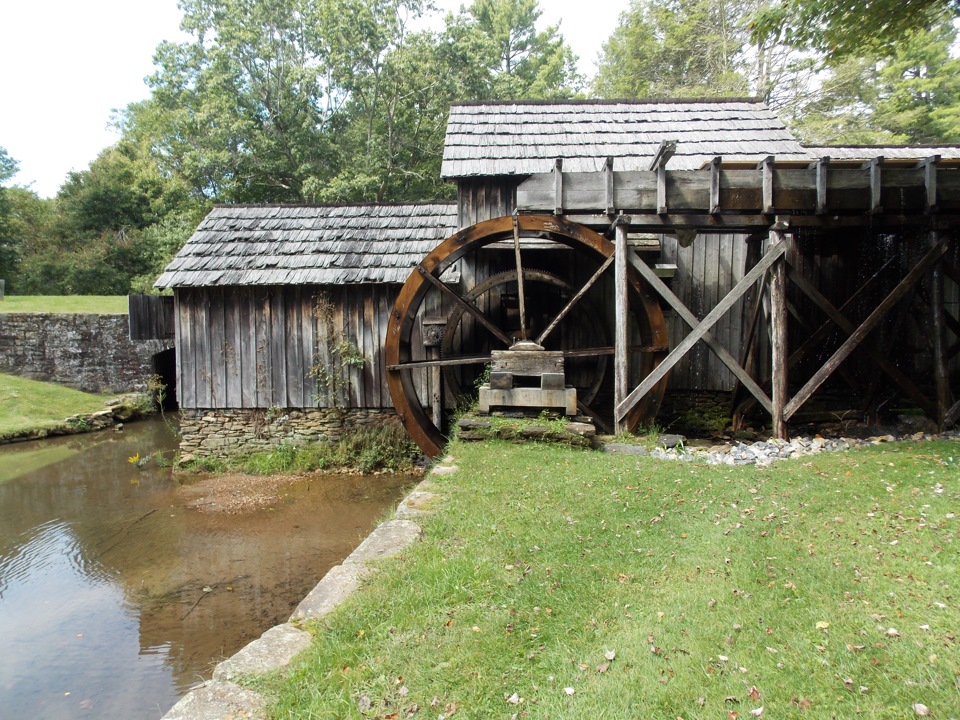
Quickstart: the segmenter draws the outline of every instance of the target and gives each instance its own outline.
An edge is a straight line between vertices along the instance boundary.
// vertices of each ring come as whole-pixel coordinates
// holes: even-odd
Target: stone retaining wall
[[[121,314],[82,314],[0,313],[0,372],[38,380],[53,382],[88,392],[117,392],[145,391],[148,379],[153,375],[153,356],[173,346],[173,341],[151,340],[134,342],[129,339],[128,316]]]
[[[245,409],[180,409],[181,459],[187,460],[199,457],[218,457],[237,453],[271,449],[280,444],[304,444],[322,441],[335,442],[344,431],[365,427],[381,426],[388,422],[400,423],[393,409],[345,409],[333,408],[287,409],[271,408],[267,410]]]

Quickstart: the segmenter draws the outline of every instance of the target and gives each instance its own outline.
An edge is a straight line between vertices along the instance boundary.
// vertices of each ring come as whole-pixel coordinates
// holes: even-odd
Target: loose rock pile
[[[705,463],[713,465],[746,465],[753,464],[763,467],[768,466],[775,461],[816,454],[820,452],[834,452],[860,447],[898,441],[924,441],[936,439],[960,439],[960,431],[954,430],[937,435],[931,435],[921,432],[899,436],[889,434],[864,438],[842,437],[837,438],[809,437],[797,437],[788,441],[773,439],[748,443],[742,442],[705,446],[700,442],[688,445],[684,436],[672,435],[661,436],[656,447],[650,450],[640,445],[613,443],[603,445],[604,452],[615,454],[647,455],[658,459]]]

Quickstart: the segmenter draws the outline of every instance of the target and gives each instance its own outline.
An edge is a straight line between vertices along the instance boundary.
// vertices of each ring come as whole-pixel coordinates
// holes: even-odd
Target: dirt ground
[[[305,479],[304,475],[259,476],[239,474],[224,474],[209,477],[181,486],[180,492],[184,499],[186,507],[205,513],[235,514],[268,508],[280,501],[288,487]]]

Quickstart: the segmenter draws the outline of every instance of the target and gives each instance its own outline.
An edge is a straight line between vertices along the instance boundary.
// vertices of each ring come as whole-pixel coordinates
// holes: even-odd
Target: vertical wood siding
[[[673,236],[662,237],[662,262],[675,264],[678,270],[670,285],[673,291],[696,316],[703,318],[742,278],[745,271],[746,245],[745,236],[730,234],[701,234],[687,247],[682,247]],[[679,389],[694,389],[728,391],[733,388],[735,379],[733,375],[701,341],[670,372],[669,387]],[[742,297],[713,328],[713,335],[736,357],[740,356],[742,334],[745,330],[744,310],[745,304]],[[676,347],[689,332],[689,327],[672,311],[666,313],[671,347]]]
[[[381,353],[389,314],[398,289],[395,285],[325,287],[255,287],[177,290],[175,320],[178,332],[178,386],[180,406],[186,408],[267,408],[328,407],[334,404],[311,370],[322,362],[334,372],[344,372],[349,381],[347,407],[362,408],[392,407]],[[317,317],[316,301],[321,292],[327,294],[333,306],[333,345],[343,340],[353,343],[367,360],[363,367],[342,368],[337,354],[330,352],[326,323]]]

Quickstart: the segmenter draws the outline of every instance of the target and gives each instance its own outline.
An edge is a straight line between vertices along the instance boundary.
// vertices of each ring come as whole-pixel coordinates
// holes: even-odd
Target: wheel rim
[[[458,260],[491,244],[518,235],[527,238],[533,237],[557,243],[606,261],[614,254],[613,243],[586,227],[551,216],[525,215],[516,217],[506,216],[478,223],[451,236],[432,251],[417,265],[401,289],[391,313],[384,349],[387,371],[387,382],[396,412],[410,435],[424,453],[432,457],[439,455],[445,442],[441,429],[433,423],[416,390],[415,372],[422,372],[423,362],[414,359],[414,330],[427,293],[433,288],[455,296],[454,300],[462,304],[464,297],[440,283],[439,277]],[[634,270],[628,266],[628,278],[634,317],[644,350],[640,352],[639,374],[646,377],[666,355],[668,333],[659,303]],[[633,431],[641,421],[655,417],[667,382],[664,377],[626,417],[626,426]],[[511,340],[493,322],[494,327],[483,326],[508,346]],[[481,324],[491,320],[468,310],[475,315]],[[526,279],[528,273],[524,271],[517,276]],[[483,362],[479,357],[470,361]]]

